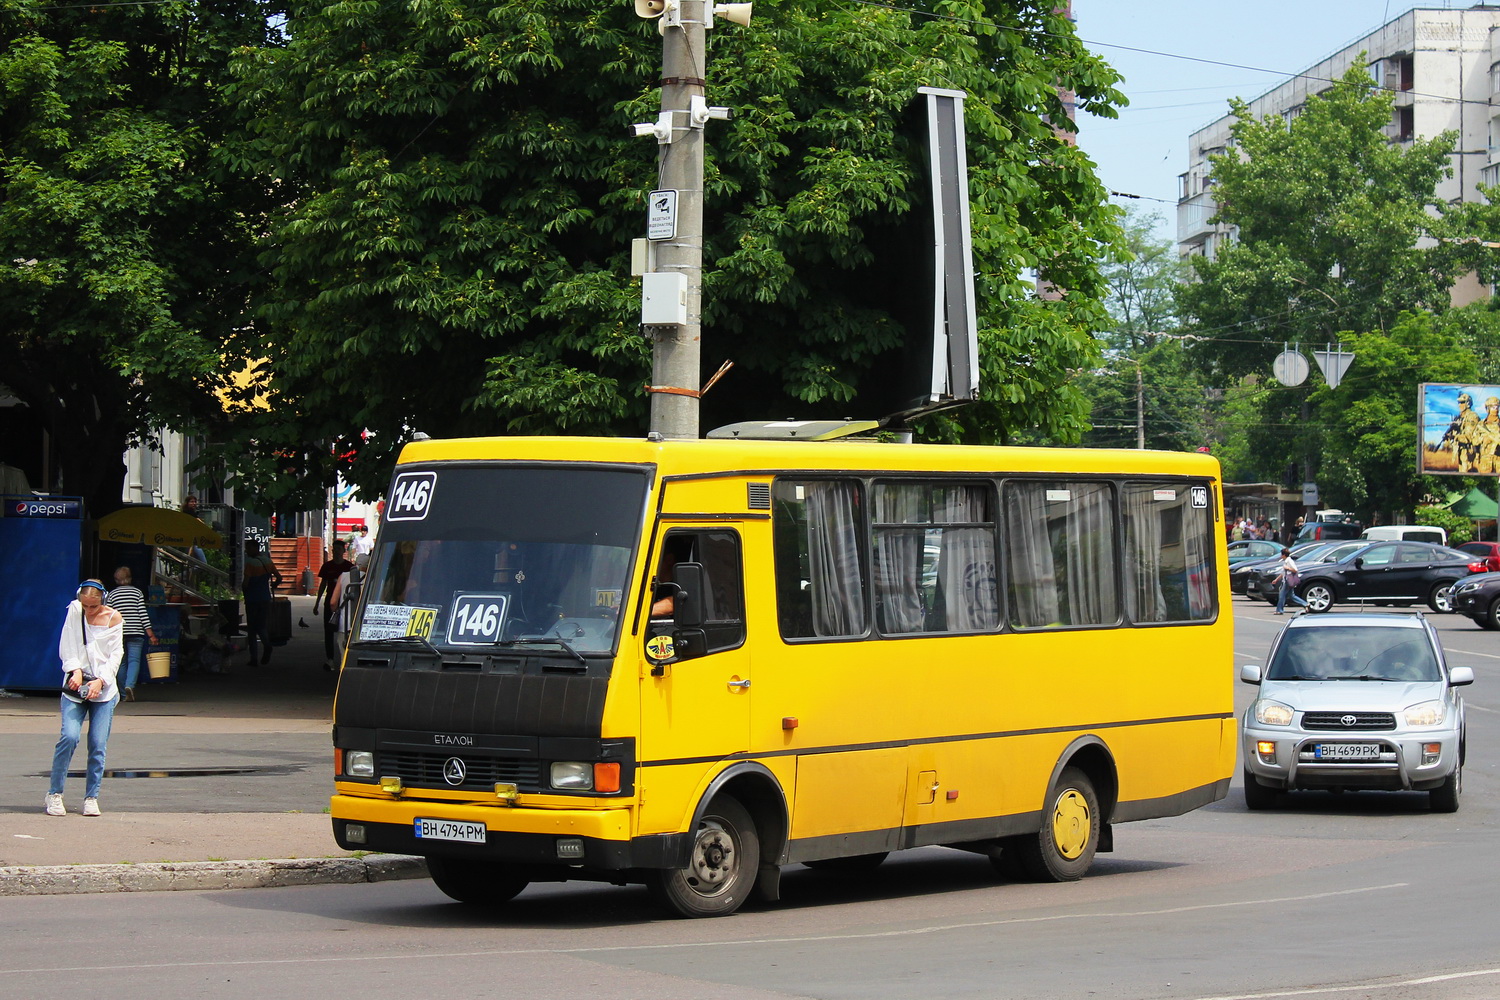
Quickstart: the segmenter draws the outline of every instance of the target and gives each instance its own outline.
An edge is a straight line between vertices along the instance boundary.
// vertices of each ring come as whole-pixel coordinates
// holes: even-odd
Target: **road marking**
[[[1317,893],[1145,910],[1086,912],[1073,911],[1046,916],[1022,917],[962,922],[885,931],[857,932],[808,936],[738,939],[730,938],[688,942],[670,942],[588,947],[508,949],[395,955],[390,953],[296,958],[259,958],[228,960],[147,963],[16,969],[0,969],[0,975],[28,975],[85,972],[190,968],[218,968],[272,965],[323,964],[346,962],[392,961],[569,954],[577,955],[637,951],[654,951],[886,939],[912,937],[962,930],[1088,919],[1132,919],[1195,912],[1251,907],[1262,908],[1278,904],[1325,899],[1409,888],[1404,882]]]
[[[1386,990],[1444,982],[1468,978],[1500,975],[1500,968],[1494,968],[1424,977],[1385,983],[1366,983],[1346,986],[1298,989],[1282,991],[1192,998],[1195,1000],[1271,1000],[1275,998],[1313,996],[1360,991]]]

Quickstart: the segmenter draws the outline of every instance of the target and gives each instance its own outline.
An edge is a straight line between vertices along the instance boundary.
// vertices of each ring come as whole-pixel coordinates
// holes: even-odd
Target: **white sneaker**
[[[45,811],[48,816],[62,816],[66,814],[63,797],[60,793],[48,793],[45,798]]]
[[[85,798],[83,808],[82,815],[88,817],[96,817],[101,815],[97,798]]]

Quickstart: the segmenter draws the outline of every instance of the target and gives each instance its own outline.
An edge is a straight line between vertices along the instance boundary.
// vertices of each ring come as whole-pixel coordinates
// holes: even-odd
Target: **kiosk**
[[[76,497],[7,495],[0,498],[4,513],[0,518],[0,625],[5,642],[0,645],[0,688],[15,691],[59,691],[62,678],[57,644],[66,606],[81,579],[84,548],[83,499]]]

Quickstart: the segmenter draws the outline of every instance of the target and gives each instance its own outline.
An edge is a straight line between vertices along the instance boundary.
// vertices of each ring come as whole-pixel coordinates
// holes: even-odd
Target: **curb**
[[[254,888],[325,884],[348,884],[428,877],[425,861],[419,857],[389,854],[375,854],[356,858],[285,859],[252,861],[153,863],[96,865],[0,867],[0,896]]]

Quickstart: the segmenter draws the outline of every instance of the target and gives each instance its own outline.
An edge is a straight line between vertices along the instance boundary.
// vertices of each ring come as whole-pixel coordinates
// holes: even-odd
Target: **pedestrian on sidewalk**
[[[1279,583],[1278,599],[1275,614],[1283,614],[1286,604],[1289,599],[1296,605],[1304,608],[1308,606],[1306,601],[1296,593],[1295,588],[1300,584],[1300,573],[1288,547],[1282,547],[1280,572],[1273,582]]]
[[[345,558],[346,542],[340,540],[333,542],[331,558],[325,561],[318,571],[319,585],[313,608],[314,616],[318,613],[319,601],[323,602],[323,615],[325,646],[324,671],[332,671],[340,658],[336,637],[339,626],[342,591],[341,584],[345,574],[355,569],[355,564]]]
[[[118,698],[116,677],[124,652],[124,622],[121,614],[106,604],[104,583],[91,578],[79,584],[75,600],[69,603],[59,641],[59,651],[64,679],[60,699],[61,731],[54,752],[45,810],[49,816],[65,816],[63,793],[70,763],[81,736],[84,720],[88,722],[88,758],[83,816],[100,816],[99,799],[106,758],[106,747]]]
[[[259,539],[251,538],[244,542],[245,559],[242,586],[250,664],[267,664],[271,656],[268,626],[274,588],[280,585],[281,577],[270,557],[261,553]],[[257,660],[257,640],[264,646]]]
[[[123,684],[118,684],[122,700],[135,701],[134,688],[138,680],[145,646],[148,640],[155,644],[156,637],[150,622],[143,592],[132,584],[132,573],[128,566],[121,565],[114,573],[115,587],[108,592],[105,599],[107,605],[120,613],[124,621],[124,637]]]

